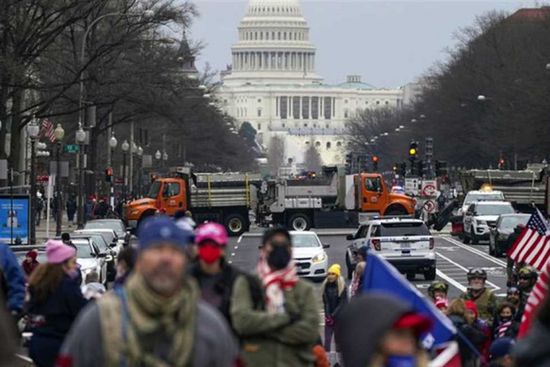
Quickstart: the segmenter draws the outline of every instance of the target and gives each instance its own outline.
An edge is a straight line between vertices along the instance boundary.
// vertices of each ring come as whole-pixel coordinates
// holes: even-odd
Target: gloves
[[[334,324],[334,319],[333,317],[329,315],[325,315],[325,325],[329,326],[333,326]]]

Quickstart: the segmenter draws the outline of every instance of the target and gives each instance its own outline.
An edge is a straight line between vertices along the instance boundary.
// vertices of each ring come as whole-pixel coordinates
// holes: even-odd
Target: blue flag
[[[367,293],[373,291],[390,294],[411,305],[414,311],[422,314],[428,317],[432,320],[433,324],[432,330],[423,338],[423,344],[427,348],[443,344],[447,342],[455,336],[456,330],[452,322],[421,294],[417,288],[406,280],[393,266],[380,256],[369,252],[367,256],[367,262],[364,275],[363,293]]]

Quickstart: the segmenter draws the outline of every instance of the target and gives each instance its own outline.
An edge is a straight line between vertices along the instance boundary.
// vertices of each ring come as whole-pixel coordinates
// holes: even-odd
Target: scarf
[[[266,309],[269,314],[280,314],[285,312],[284,306],[285,300],[284,295],[284,291],[293,288],[298,281],[298,278],[294,262],[291,260],[285,268],[280,270],[272,270],[269,266],[265,257],[263,255],[259,261],[257,267],[257,273],[261,280],[265,290],[266,300]]]
[[[505,336],[507,331],[510,327],[512,325],[512,321],[505,321],[507,322],[503,322],[497,327],[496,338],[501,338]]]
[[[173,366],[182,367],[191,365],[196,313],[196,308],[199,293],[195,284],[189,280],[184,281],[183,288],[175,295],[169,298],[159,296],[147,286],[141,274],[135,273],[130,276],[124,289],[127,299],[128,325],[126,333],[127,341],[123,341],[123,334],[120,330],[122,324],[121,303],[120,296],[111,293],[103,297],[99,302],[106,360],[108,366],[119,366],[121,357],[126,359],[127,365],[137,365],[147,367],[162,367]],[[167,362],[157,356],[152,354],[144,348],[152,338],[162,333],[171,344]]]

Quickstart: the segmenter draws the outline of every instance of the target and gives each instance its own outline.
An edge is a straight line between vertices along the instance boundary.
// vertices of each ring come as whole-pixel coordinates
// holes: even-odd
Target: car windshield
[[[385,237],[411,236],[426,236],[431,235],[427,227],[424,223],[420,222],[415,222],[411,223],[382,223],[378,236]]]
[[[294,235],[295,234],[291,235],[293,247],[298,248],[318,247],[322,246],[321,245],[319,241],[315,235],[309,234],[304,234]]]
[[[161,182],[159,181],[154,181],[151,186],[148,194],[147,197],[151,198],[156,199],[159,193],[161,186]]]
[[[522,215],[518,216],[506,216],[501,218],[500,227],[500,228],[513,229],[520,224],[526,225],[529,219],[529,215]]]
[[[120,221],[116,220],[110,221],[105,221],[101,220],[103,221],[89,221],[85,224],[84,229],[110,229],[114,231],[120,236],[125,234],[125,229],[123,225]]]
[[[94,257],[96,256],[92,255],[91,248],[88,241],[84,240],[75,239],[71,242],[76,246],[77,250],[77,255],[76,253],[77,258],[96,258]]]
[[[492,193],[480,194],[468,193],[464,201],[465,204],[469,204],[478,201],[495,201],[504,200],[502,193]]]
[[[514,213],[514,208],[510,205],[478,205],[476,209],[476,215],[480,216],[485,215],[494,215],[509,214]]]

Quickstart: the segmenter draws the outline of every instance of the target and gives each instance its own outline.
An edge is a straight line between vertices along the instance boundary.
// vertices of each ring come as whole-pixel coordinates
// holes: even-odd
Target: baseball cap
[[[514,339],[509,337],[503,337],[494,341],[491,345],[489,351],[491,359],[492,360],[498,359],[510,354],[511,351],[515,343]]]

